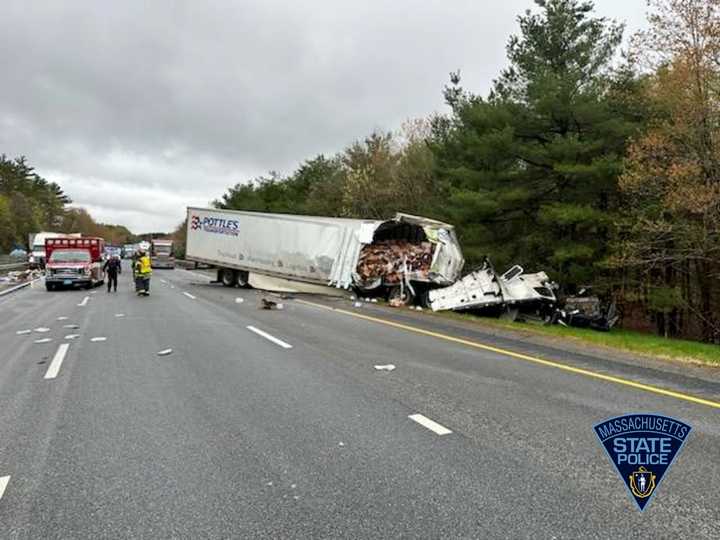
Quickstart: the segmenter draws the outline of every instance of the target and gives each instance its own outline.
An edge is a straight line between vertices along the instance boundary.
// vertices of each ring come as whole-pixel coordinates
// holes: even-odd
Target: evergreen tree
[[[604,258],[618,191],[617,182],[627,138],[635,126],[622,101],[613,99],[615,86],[611,65],[622,36],[622,26],[592,15],[593,3],[574,0],[536,0],[540,12],[527,12],[519,17],[520,35],[510,38],[507,50],[510,66],[500,75],[487,99],[472,95],[459,87],[459,75],[454,73],[444,95],[453,112],[449,119],[435,119],[433,148],[437,158],[439,176],[448,184],[447,203],[441,211],[444,218],[457,225],[467,258],[472,262],[487,254],[501,267],[517,261],[530,269],[546,269],[565,286],[592,282],[597,262]]]

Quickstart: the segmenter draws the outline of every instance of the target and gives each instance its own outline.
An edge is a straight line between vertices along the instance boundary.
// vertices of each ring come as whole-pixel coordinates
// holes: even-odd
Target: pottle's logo
[[[663,478],[684,444],[692,428],[688,424],[666,416],[650,414],[631,414],[608,419],[593,427],[595,432],[638,507],[642,511],[647,506]]]
[[[238,236],[239,232],[239,222],[236,220],[228,220],[223,218],[209,217],[202,218],[196,215],[191,216],[190,225],[191,230],[201,230],[205,232],[212,233]]]

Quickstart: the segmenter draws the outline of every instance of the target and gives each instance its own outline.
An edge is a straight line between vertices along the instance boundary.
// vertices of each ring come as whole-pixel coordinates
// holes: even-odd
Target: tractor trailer
[[[354,289],[363,294],[383,294],[396,303],[410,303],[414,297],[425,294],[431,288],[450,285],[458,279],[464,263],[463,257],[453,226],[435,220],[400,213],[388,220],[352,219],[252,212],[189,207],[187,211],[187,231],[186,260],[216,266],[219,280],[226,286],[247,286],[250,273],[347,289]]]

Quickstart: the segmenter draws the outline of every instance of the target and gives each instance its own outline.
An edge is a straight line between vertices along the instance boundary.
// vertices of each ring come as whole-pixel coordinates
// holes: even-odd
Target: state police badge
[[[672,418],[660,415],[639,413],[610,418],[594,426],[595,432],[639,509],[643,511],[652,498],[663,477],[673,462],[686,440],[692,428],[688,424]]]

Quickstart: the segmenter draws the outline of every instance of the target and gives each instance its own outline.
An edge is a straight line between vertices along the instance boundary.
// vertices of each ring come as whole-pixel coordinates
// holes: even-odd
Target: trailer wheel
[[[237,285],[240,287],[244,288],[248,288],[249,286],[249,272],[240,270],[236,272],[237,278]]]
[[[220,280],[224,286],[229,287],[235,287],[238,282],[238,276],[236,271],[231,269],[221,269],[220,272]]]
[[[404,287],[402,291],[400,286],[395,286],[390,288],[388,294],[388,303],[392,305],[396,305],[405,306],[412,304],[414,297],[408,288]]]

